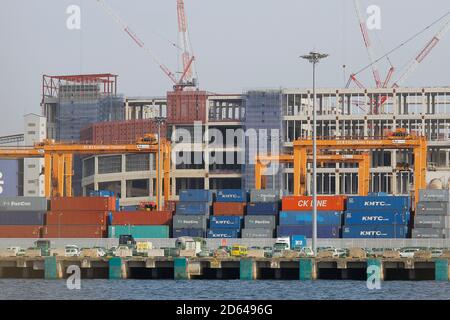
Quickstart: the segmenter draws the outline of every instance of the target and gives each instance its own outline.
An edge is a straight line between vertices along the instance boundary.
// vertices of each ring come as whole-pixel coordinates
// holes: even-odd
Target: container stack
[[[39,238],[45,222],[45,217],[47,209],[47,199],[40,197],[0,197],[0,238]]]
[[[282,198],[282,210],[279,215],[279,225],[277,228],[277,237],[289,237],[302,235],[308,238],[312,238],[312,232],[313,226],[312,219],[313,215],[312,206],[312,196],[287,196]],[[342,215],[345,208],[345,196],[318,196],[317,210],[317,238],[339,238],[341,233],[342,221]]]
[[[207,236],[209,238],[240,238],[242,221],[244,215],[247,201],[247,194],[245,190],[237,189],[222,189],[216,191],[216,200],[213,204],[213,211],[214,217],[212,217]]]
[[[116,197],[58,197],[51,199],[50,210],[47,214],[46,225],[42,233],[43,238],[102,238],[107,236],[107,226],[112,212],[117,209]]]
[[[180,201],[176,203],[176,210],[173,219],[172,230],[174,239],[175,238],[183,236],[200,237],[205,237],[206,235],[208,220],[210,213],[210,206],[214,197],[210,190],[204,190],[188,189],[180,191]]]
[[[245,227],[242,231],[242,238],[273,238],[277,223],[279,211],[280,199],[280,192],[276,190],[271,190],[268,189],[264,190],[250,190],[250,202],[247,206],[247,215],[245,218]]]
[[[450,190],[446,189],[424,189],[419,191],[419,201],[416,210],[414,220],[414,228],[412,231],[412,238],[450,238]]]
[[[344,219],[343,238],[406,238],[407,236],[410,217],[410,196],[353,196],[348,198],[347,205],[347,210],[344,215]]]
[[[172,212],[168,211],[121,211],[112,213],[110,224],[108,232],[110,238],[117,238],[121,235],[131,235],[135,238],[169,238],[170,234],[170,227],[172,224]]]

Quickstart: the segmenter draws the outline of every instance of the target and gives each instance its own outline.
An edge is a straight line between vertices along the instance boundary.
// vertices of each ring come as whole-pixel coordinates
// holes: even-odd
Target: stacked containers
[[[429,189],[431,190],[424,189],[419,191],[419,199],[414,218],[414,228],[412,231],[412,238],[450,238],[450,191],[447,189]]]
[[[407,234],[410,217],[410,196],[353,196],[348,198],[347,205],[347,210],[344,215],[344,219],[343,238],[406,238]]]
[[[263,190],[250,190],[250,202],[247,206],[247,215],[245,218],[245,227],[242,231],[242,238],[273,238],[276,227],[279,210],[280,192],[281,191],[267,189]]]
[[[131,235],[135,238],[167,238],[170,236],[169,231],[172,224],[172,212],[168,211],[131,211],[129,212],[123,211],[111,213],[112,215],[108,232],[110,238],[118,237],[121,235]]]
[[[47,209],[47,199],[39,197],[0,197],[0,238],[40,238],[42,229],[45,221],[45,217]]]
[[[205,237],[206,235],[207,225],[210,212],[210,205],[213,199],[213,195],[210,190],[190,189],[180,190],[180,201],[176,203],[176,210],[173,219],[173,237],[187,236],[196,237]]]
[[[112,212],[117,208],[116,197],[60,197],[51,199],[50,211],[47,214],[46,225],[43,232],[43,238],[102,238],[106,236],[107,224]]]
[[[282,210],[279,215],[279,225],[277,229],[277,237],[289,237],[302,235],[308,238],[312,238],[312,231],[313,227],[312,220],[313,213],[312,208],[312,196],[287,196],[282,198]],[[317,207],[317,238],[340,238],[342,222],[342,214],[345,208],[345,196],[318,196]]]
[[[237,189],[222,189],[216,191],[216,202],[213,203],[213,211],[214,217],[211,218],[210,225],[207,236],[210,238],[236,238],[240,237],[242,220],[245,210],[247,199],[247,194],[245,190]]]

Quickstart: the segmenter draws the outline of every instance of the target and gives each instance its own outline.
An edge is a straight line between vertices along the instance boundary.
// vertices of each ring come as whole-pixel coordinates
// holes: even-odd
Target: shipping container
[[[0,197],[17,197],[19,194],[19,165],[18,160],[6,160],[0,159]]]
[[[311,211],[281,211],[279,215],[279,225],[298,225],[311,224],[312,220],[313,212]],[[342,211],[317,211],[317,223],[325,225],[342,225]]]
[[[209,222],[209,228],[214,229],[227,228],[236,229],[240,229],[242,225],[242,217],[238,216],[211,216]]]
[[[111,224],[114,225],[172,225],[172,213],[167,211],[146,211],[126,212],[122,211],[120,212],[113,212]]]
[[[247,202],[247,193],[245,190],[239,189],[219,189],[221,190],[217,190],[216,197],[216,201],[219,202]]]
[[[207,236],[207,238],[239,238],[240,233],[239,230],[233,229],[227,229],[221,228],[219,229],[208,229]]]
[[[295,226],[289,225],[277,226],[277,237],[290,237],[294,235],[301,235],[311,239],[312,233],[313,225],[301,225]],[[341,229],[341,225],[317,225],[317,238],[340,238]]]
[[[447,202],[429,201],[425,202],[421,201],[423,202],[418,202],[418,204],[416,210],[416,214],[440,215],[444,216],[446,215],[450,215],[450,204]]]
[[[287,196],[282,198],[282,211],[312,211],[312,196]],[[346,209],[344,208],[346,196],[318,196],[317,202],[317,209],[323,211],[343,211]]]
[[[254,228],[256,229],[245,228],[241,230],[242,238],[273,238],[274,236],[274,229]]]
[[[267,189],[264,189],[260,190],[251,190],[250,193],[250,202],[255,203],[274,202],[278,202],[281,198],[280,193],[282,192],[279,190]]]
[[[8,212],[4,211],[0,213],[0,225],[40,225],[44,225],[46,212],[30,211],[12,211]]]
[[[0,197],[0,211],[39,211],[37,212],[47,211],[47,199],[42,197]]]
[[[210,211],[210,206],[209,202],[187,202],[181,201],[176,204],[176,214],[179,215],[209,215]]]
[[[406,238],[408,229],[407,226],[401,225],[353,225],[344,227],[342,232],[343,238]]]
[[[173,218],[173,228],[183,229],[184,228],[189,228],[206,229],[207,227],[207,220],[206,216],[184,215],[174,215]]]
[[[51,203],[50,208],[53,211],[71,211],[75,210],[80,211],[117,211],[118,209],[116,206],[116,197],[57,197],[51,199]]]
[[[213,205],[213,214],[217,216],[229,215],[238,216],[243,216],[245,212],[246,204],[242,202],[214,202]]]
[[[408,196],[350,196],[347,200],[347,210],[359,210],[357,211],[366,210],[386,210],[409,211],[411,206],[411,198]]]
[[[113,226],[108,226],[108,238],[118,238],[122,235],[132,235],[135,239],[142,238],[170,238],[170,233],[169,226],[158,226],[154,225],[148,226],[120,226],[117,225]]]
[[[184,189],[186,190],[181,190],[179,193],[179,197],[180,201],[189,202],[212,202],[213,200],[213,195],[212,191],[208,190],[198,189]]]
[[[435,215],[421,214],[416,214],[414,218],[414,227],[417,228],[440,228],[444,229],[446,228],[450,228],[450,216]]]
[[[272,215],[268,215],[266,216],[260,215],[252,216],[247,215],[245,218],[244,224],[245,228],[249,228],[251,229],[258,228],[271,229],[275,229],[277,224],[276,223],[276,216]]]
[[[414,228],[412,231],[412,238],[438,239],[449,238],[450,238],[450,229],[434,228]]]
[[[420,190],[419,191],[419,200],[420,202],[424,201],[429,202],[450,202],[450,190],[448,189],[422,189]]]
[[[259,202],[257,203],[248,203],[247,206],[247,214],[250,215],[277,215],[279,211],[279,203],[277,202]]]
[[[42,238],[102,238],[106,237],[106,226],[98,225],[48,225],[43,228]]]
[[[0,226],[0,238],[39,238],[42,236],[41,234],[43,226],[31,226],[21,225],[17,226],[9,225],[7,226]]]
[[[205,238],[206,236],[206,229],[185,228],[175,228],[172,230],[173,234],[173,238],[176,238],[185,236],[194,237],[198,237]]]
[[[409,222],[409,216],[406,212],[398,211],[388,211],[380,209],[380,210],[351,211],[344,212],[344,223],[346,226],[351,225],[361,225],[365,224],[370,225],[391,225],[395,224],[400,225],[407,225]]]
[[[46,218],[46,224],[49,225],[107,225],[108,219],[109,211],[48,211]]]

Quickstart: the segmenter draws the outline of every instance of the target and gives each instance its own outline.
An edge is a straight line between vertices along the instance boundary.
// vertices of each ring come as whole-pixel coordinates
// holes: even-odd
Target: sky
[[[317,70],[317,86],[322,87],[344,87],[349,73],[357,71],[369,63],[352,0],[185,0],[190,37],[201,89],[218,93],[240,93],[253,88],[306,87],[311,86],[311,66],[298,57],[312,50],[328,53],[329,57],[321,62]],[[173,85],[148,55],[131,41],[123,31],[95,0],[0,0],[0,105],[1,117],[0,135],[14,134],[23,132],[23,115],[31,112],[40,113],[42,74],[55,75],[97,73],[119,74],[118,91],[127,96],[163,96]],[[172,71],[179,71],[179,49],[172,44],[178,42],[176,0],[105,0]],[[446,0],[360,0],[364,12],[370,4],[380,7],[381,29],[370,30],[376,58],[381,56],[450,11],[450,2]],[[404,86],[448,86],[450,82],[450,31],[436,47],[431,54],[405,82]],[[390,56],[393,65],[401,71],[443,25],[443,19]],[[70,5],[78,5],[81,9],[81,30],[69,30],[65,24],[70,15],[65,12]],[[375,83],[368,70],[360,74],[361,81],[370,88]],[[378,64],[383,79],[389,68],[388,61],[384,60]],[[341,67],[346,64],[346,78]],[[402,74],[398,71],[394,79]]]

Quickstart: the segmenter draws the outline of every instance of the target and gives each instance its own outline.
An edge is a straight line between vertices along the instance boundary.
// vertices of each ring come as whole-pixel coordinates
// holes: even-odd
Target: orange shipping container
[[[235,216],[243,216],[245,212],[245,210],[246,204],[242,202],[214,202],[213,205],[213,215],[220,216],[228,216],[226,215]]]
[[[312,196],[287,196],[282,198],[282,211],[308,211],[312,210]],[[317,209],[321,211],[345,211],[345,196],[317,196]]]
[[[107,237],[107,230],[105,226],[91,225],[50,225],[43,228],[42,238],[102,238]]]
[[[151,211],[134,211],[130,212],[114,212],[112,218],[112,225],[172,225],[172,212],[166,211],[155,212]]]
[[[27,226],[23,225],[19,226],[10,225],[6,226],[0,226],[0,238],[40,238],[41,236],[41,232],[42,226]]]
[[[116,197],[59,197],[51,199],[51,211],[72,211],[76,210],[83,211],[116,211]]]
[[[51,211],[47,213],[46,221],[46,225],[106,225],[108,220],[109,211]]]

